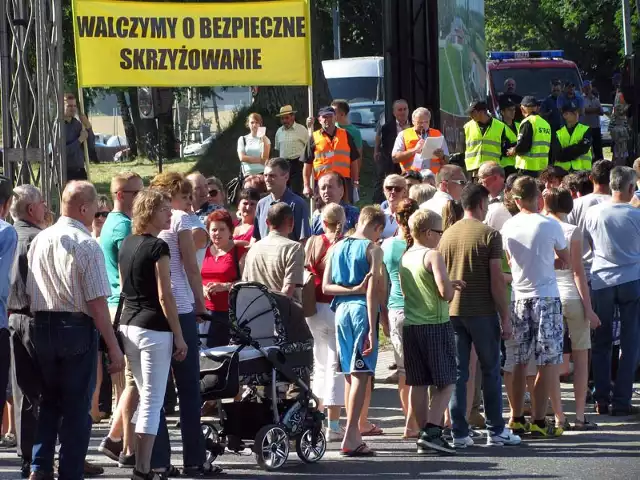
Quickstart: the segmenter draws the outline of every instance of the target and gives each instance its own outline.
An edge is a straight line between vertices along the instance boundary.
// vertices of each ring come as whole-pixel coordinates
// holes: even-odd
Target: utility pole
[[[334,56],[334,59],[338,59],[341,58],[341,46],[340,23],[340,17],[339,0],[334,0],[332,9],[333,29]]]
[[[631,24],[631,13],[630,4],[629,0],[622,0],[623,29],[624,51],[626,57],[633,55],[633,46]],[[636,0],[636,4],[640,4],[640,0]]]

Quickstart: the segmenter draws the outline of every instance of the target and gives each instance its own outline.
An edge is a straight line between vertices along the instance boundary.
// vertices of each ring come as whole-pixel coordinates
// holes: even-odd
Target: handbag
[[[236,204],[240,192],[242,191],[244,183],[244,176],[241,165],[239,174],[228,183],[226,187],[228,199],[230,204]],[[246,140],[244,136],[242,136],[244,146],[246,149]]]
[[[317,313],[316,287],[315,282],[316,275],[305,268],[302,290],[302,304],[303,312],[305,317],[311,317]]]

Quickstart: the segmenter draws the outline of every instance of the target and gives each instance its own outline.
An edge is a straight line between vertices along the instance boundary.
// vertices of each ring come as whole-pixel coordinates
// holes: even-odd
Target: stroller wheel
[[[320,429],[306,429],[296,442],[296,453],[301,460],[306,463],[316,463],[323,457],[326,451],[326,440],[324,432]],[[315,443],[313,439],[315,433]]]
[[[224,451],[224,446],[221,445],[218,432],[214,425],[210,423],[201,423],[201,429],[205,442],[206,463],[213,463],[219,455],[221,455]]]
[[[290,448],[289,443],[289,436],[285,430],[280,425],[267,425],[261,428],[256,435],[253,449],[256,461],[260,467],[266,470],[271,471],[279,469],[287,460]]]

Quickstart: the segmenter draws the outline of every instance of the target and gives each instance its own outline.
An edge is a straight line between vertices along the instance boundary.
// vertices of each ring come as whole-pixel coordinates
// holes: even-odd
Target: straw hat
[[[280,108],[280,113],[275,116],[277,117],[281,117],[283,116],[297,113],[297,111],[293,110],[292,106],[290,105],[286,105]]]

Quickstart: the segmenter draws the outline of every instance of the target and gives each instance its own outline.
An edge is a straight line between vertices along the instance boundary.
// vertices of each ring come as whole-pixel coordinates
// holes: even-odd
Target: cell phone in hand
[[[259,127],[257,131],[257,137],[259,137],[260,138],[265,136],[266,134],[266,127],[262,126],[263,127]]]

